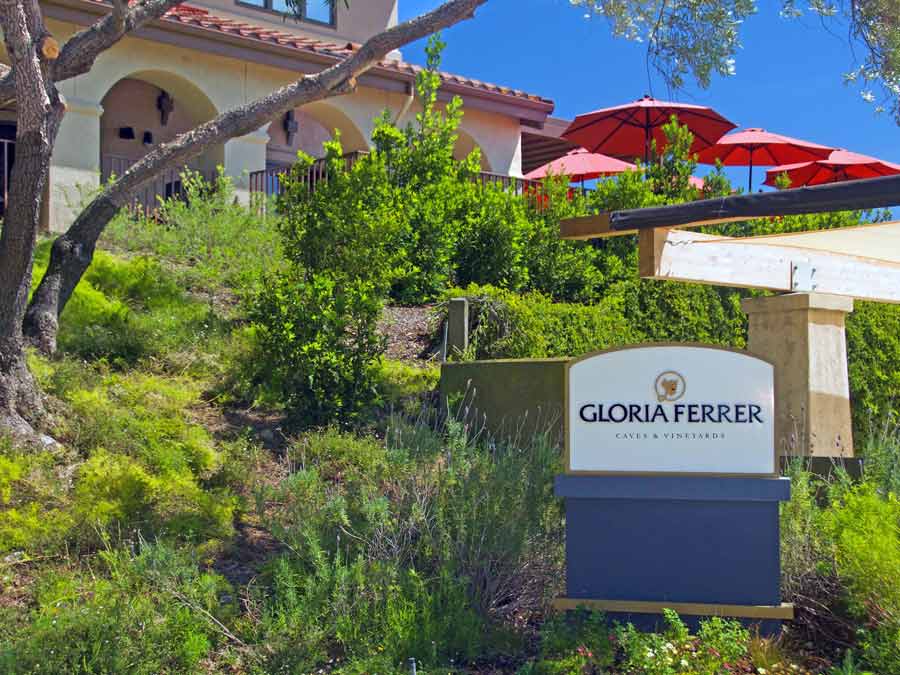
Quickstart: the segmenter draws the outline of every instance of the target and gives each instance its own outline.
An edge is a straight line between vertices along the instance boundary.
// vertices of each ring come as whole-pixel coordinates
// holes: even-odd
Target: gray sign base
[[[645,630],[660,627],[662,608],[674,608],[689,625],[695,626],[702,616],[728,616],[759,627],[761,634],[775,634],[783,621],[793,617],[793,607],[780,601],[779,502],[790,499],[790,481],[786,478],[751,478],[601,475],[565,475],[556,478],[555,494],[565,498],[567,583],[566,596],[555,601],[558,609],[573,609],[581,605],[605,611],[611,620],[628,621]]]

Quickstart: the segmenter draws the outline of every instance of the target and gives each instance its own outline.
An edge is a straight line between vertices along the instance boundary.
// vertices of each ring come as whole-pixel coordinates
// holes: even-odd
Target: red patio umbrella
[[[562,157],[547,163],[525,175],[525,179],[534,180],[543,178],[550,174],[568,176],[571,181],[584,181],[606,176],[614,175],[637,168],[634,165],[600,153],[592,153],[583,148],[576,148]]]
[[[645,163],[648,159],[651,141],[656,140],[658,148],[662,149],[667,141],[661,127],[675,114],[680,124],[688,126],[695,138],[690,151],[697,152],[712,145],[723,135],[736,126],[709,107],[673,102],[659,101],[647,95],[635,102],[578,115],[563,133],[562,137],[578,144],[592,152],[601,152],[611,156],[630,159],[643,156]]]
[[[749,166],[749,174],[748,191],[752,190],[752,177],[754,165],[765,166],[781,165],[812,161],[827,158],[834,149],[829,147],[773,133],[757,128],[749,128],[741,131],[730,133],[720,138],[716,144],[700,152],[697,161],[706,164],[715,164],[717,159],[727,166]]]
[[[828,158],[811,162],[790,164],[776,167],[767,171],[764,184],[775,187],[777,178],[783,173],[787,174],[793,187],[814,185],[900,174],[900,165],[846,150],[840,149],[833,151]]]

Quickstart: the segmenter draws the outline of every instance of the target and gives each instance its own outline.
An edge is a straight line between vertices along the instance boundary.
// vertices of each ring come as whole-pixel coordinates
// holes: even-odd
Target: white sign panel
[[[648,346],[621,349],[592,355],[572,361],[568,367],[566,427],[569,472],[594,472],[770,475],[775,474],[773,365],[742,352],[700,346]]]

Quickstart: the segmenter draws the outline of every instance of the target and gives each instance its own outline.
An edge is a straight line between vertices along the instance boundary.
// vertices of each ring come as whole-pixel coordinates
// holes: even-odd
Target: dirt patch
[[[379,323],[379,330],[387,339],[386,357],[393,359],[407,361],[431,360],[440,350],[440,341],[433,338],[438,332],[438,320],[435,314],[435,304],[418,306],[401,306],[395,305],[386,307]]]

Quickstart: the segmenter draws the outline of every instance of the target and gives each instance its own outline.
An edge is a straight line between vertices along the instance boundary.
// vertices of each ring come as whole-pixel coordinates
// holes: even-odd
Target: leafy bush
[[[371,284],[364,282],[337,282],[325,275],[317,275],[310,278],[282,277],[272,280],[256,299],[251,315],[258,329],[259,365],[295,421],[304,426],[313,426],[336,422],[345,425],[356,424],[378,399],[376,383],[384,341],[377,332],[377,323],[381,310],[381,303]]]
[[[854,415],[854,431],[858,437],[876,435],[879,429],[870,427],[871,420],[884,420],[893,412],[900,409],[900,366],[900,307],[881,303],[855,302],[853,312],[847,317],[846,330],[851,397]]]
[[[277,218],[266,213],[258,198],[248,206],[238,201],[233,182],[220,167],[216,179],[208,184],[198,172],[187,170],[181,175],[183,194],[162,202],[151,218],[136,218],[123,214],[112,221],[104,234],[104,242],[120,249],[150,253],[175,264],[182,284],[209,293],[219,292],[224,285],[242,294],[255,287],[264,272],[271,272],[282,265],[281,244],[277,229]]]
[[[145,545],[135,556],[121,550],[107,550],[97,556],[95,571],[86,569],[52,575],[42,580],[30,621],[26,628],[0,649],[0,664],[5,673],[190,673],[198,672],[200,662],[220,640],[218,628],[209,617],[227,618],[232,608],[220,601],[229,586],[219,576],[200,572],[188,556],[162,544]]]
[[[467,297],[470,302],[470,320],[472,324],[469,353],[462,357],[483,359],[498,358],[539,358],[578,354],[637,341],[638,337],[624,318],[621,304],[614,299],[607,299],[594,306],[576,304],[556,303],[536,291],[522,295],[488,286],[482,287],[473,285],[465,289],[453,289],[447,292],[447,297]]]
[[[267,673],[312,668],[334,651],[347,656],[351,673],[375,656],[391,672],[412,655],[425,667],[475,659],[517,643],[509,631],[513,621],[543,606],[561,564],[561,512],[552,492],[552,476],[558,469],[558,459],[551,445],[537,440],[532,448],[486,447],[468,442],[459,426],[451,424],[444,437],[422,427],[391,426],[386,443],[328,431],[310,436],[291,450],[291,462],[300,468],[277,487],[259,487],[258,504],[266,525],[292,552],[275,560],[270,571],[271,591],[259,630],[273,650]]]
[[[834,504],[823,515],[823,526],[832,543],[835,569],[846,589],[846,597],[851,614],[867,627],[860,631],[860,650],[862,658],[876,673],[900,672],[900,590],[896,582],[897,572],[900,568],[900,501],[895,494],[878,495],[872,485],[863,485],[841,490]]]

